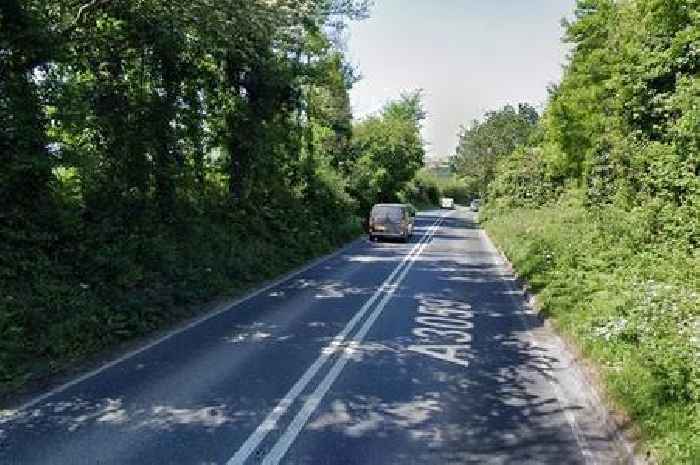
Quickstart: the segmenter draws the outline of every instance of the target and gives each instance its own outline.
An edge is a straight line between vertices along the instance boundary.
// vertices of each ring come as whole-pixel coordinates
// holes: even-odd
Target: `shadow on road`
[[[396,297],[395,310],[388,310],[386,328],[352,352],[354,364],[328,401],[329,407],[310,423],[303,455],[295,457],[295,463],[311,464],[324,457],[323,444],[334,443],[341,457],[344,450],[387,450],[386,456],[373,456],[367,463],[475,464],[585,464],[585,458],[566,418],[566,411],[581,410],[581,406],[563,407],[549,384],[561,364],[546,348],[534,346],[524,334],[542,325],[542,320],[516,307],[511,299],[512,290],[504,279],[512,278],[489,261],[489,254],[477,250],[460,259],[453,253],[429,251],[419,259],[413,271],[413,280],[402,285]],[[466,358],[468,367],[433,358],[409,350],[414,343],[449,344],[449,338],[437,336],[430,341],[418,341],[411,331],[417,326],[413,319],[426,302],[439,302],[441,310],[472,308],[472,338]],[[590,449],[602,448],[613,439],[606,435],[585,438]],[[466,239],[454,231],[448,231],[443,237]],[[474,229],[469,223],[462,222],[452,228]]]
[[[466,219],[446,218],[443,228],[428,241],[432,246],[416,259],[409,277],[401,285],[368,339],[345,353],[352,360],[317,413],[307,425],[295,464],[335,463],[336,457],[356,457],[352,450],[372,451],[365,460],[345,463],[552,465],[585,463],[565,416],[566,410],[576,410],[582,407],[563,407],[548,383],[561,364],[545,348],[533,346],[524,334],[541,326],[541,321],[512,304],[507,274],[490,262],[492,255],[477,246],[463,253],[455,253],[455,243],[477,241],[478,225]],[[287,308],[296,296],[311,291],[313,301],[329,302],[328,312],[344,299],[365,300],[377,287],[357,284],[355,277],[323,278],[325,263],[315,278],[296,278],[262,296],[257,305],[267,307],[267,313],[245,312],[229,330],[204,346],[191,348],[190,372],[201,373],[199,378],[183,380],[172,389],[183,391],[167,402],[156,398],[162,386],[152,386],[144,392],[124,392],[122,396],[102,397],[87,392],[25,411],[0,413],[0,463],[12,456],[12,443],[39,443],[50,433],[52,444],[70,444],[68,452],[89,457],[100,455],[93,444],[113,443],[115,448],[130,447],[123,435],[136,434],[142,441],[157,440],[162,432],[177,434],[178,442],[211,453],[211,444],[237,437],[242,441],[279,399],[266,393],[287,390],[269,388],[280,381],[278,370],[253,371],[243,380],[240,375],[263,346],[268,353],[304,361],[297,365],[305,367],[340,329],[343,321],[325,318],[302,318]],[[419,308],[438,301],[442,310],[471,308],[469,350],[463,355],[468,366],[454,364],[409,350],[414,344],[447,344],[449,339],[418,340],[413,332]],[[337,266],[349,263],[391,264],[389,269],[404,258],[394,243],[357,247],[339,257]],[[168,366],[161,384],[180,379],[175,364]],[[212,352],[231,359],[231,365],[209,366]],[[611,440],[607,436],[586,438],[592,448]],[[301,354],[302,344],[311,347],[312,356]],[[89,429],[90,433],[76,439],[75,432]],[[228,386],[225,390],[211,391],[216,384]],[[413,244],[399,245],[409,251]],[[438,217],[420,217],[431,222]]]

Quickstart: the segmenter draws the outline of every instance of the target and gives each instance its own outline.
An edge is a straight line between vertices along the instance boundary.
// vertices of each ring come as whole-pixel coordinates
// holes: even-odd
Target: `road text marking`
[[[370,309],[382,294],[386,293],[380,304],[395,291],[396,284],[391,282],[401,271],[406,263],[412,263],[412,259],[420,253],[424,245],[430,238],[441,221],[442,216],[433,223],[420,240],[394,269],[377,290],[365,303],[337,336],[333,340],[328,347],[323,349],[318,357],[289,391],[279,402],[258,427],[246,440],[231,459],[230,458],[226,465],[243,465],[248,458],[258,447],[265,438],[276,426],[278,421],[288,410],[297,398],[306,388],[313,378],[328,360],[332,356],[337,352],[336,348],[343,343],[349,334]],[[336,369],[337,363],[328,375]],[[403,273],[398,281],[402,279]],[[345,359],[341,355],[341,360]]]
[[[421,299],[418,310],[419,315],[415,318],[415,322],[421,326],[413,329],[413,335],[421,339],[421,344],[411,345],[407,350],[466,367],[469,365],[472,337],[468,330],[473,329],[473,323],[469,320],[474,316],[470,306],[463,302],[441,299]]]

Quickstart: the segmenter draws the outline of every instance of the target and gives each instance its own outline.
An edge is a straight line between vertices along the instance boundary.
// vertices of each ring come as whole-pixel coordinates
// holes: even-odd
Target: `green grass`
[[[610,398],[638,425],[644,447],[650,448],[661,464],[700,465],[700,298],[700,255],[697,250],[653,233],[657,219],[648,214],[648,209],[623,211],[611,206],[595,209],[585,208],[580,193],[570,192],[553,205],[537,208],[507,209],[486,209],[481,216],[487,231],[512,262],[520,275],[528,281],[538,296],[544,315],[553,319],[562,332],[575,341],[586,356],[598,365]]]

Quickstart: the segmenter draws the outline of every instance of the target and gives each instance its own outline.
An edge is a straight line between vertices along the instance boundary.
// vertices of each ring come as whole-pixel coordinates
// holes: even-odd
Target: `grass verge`
[[[520,276],[527,280],[540,301],[544,315],[553,319],[560,330],[575,342],[584,354],[598,365],[609,396],[639,427],[644,445],[650,449],[661,464],[698,465],[700,460],[700,255],[698,251],[670,241],[662,241],[652,234],[654,219],[647,210],[624,211],[608,206],[596,209],[586,208],[579,192],[570,192],[553,205],[537,208],[487,209],[480,215],[485,228],[513,264]]]

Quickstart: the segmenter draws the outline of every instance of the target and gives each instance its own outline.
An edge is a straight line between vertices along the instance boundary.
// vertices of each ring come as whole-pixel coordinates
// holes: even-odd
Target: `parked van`
[[[371,241],[381,237],[390,238],[397,238],[407,242],[413,233],[415,218],[415,210],[410,204],[375,204],[372,209],[369,216],[369,237]]]

